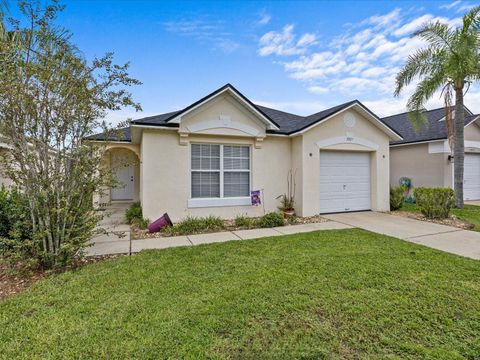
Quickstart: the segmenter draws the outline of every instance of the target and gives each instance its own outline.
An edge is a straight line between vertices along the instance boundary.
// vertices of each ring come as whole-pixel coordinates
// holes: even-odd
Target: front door
[[[111,200],[133,200],[134,181],[133,160],[133,154],[128,150],[117,150],[111,153],[111,164],[113,171],[114,169],[115,176],[118,182],[117,186],[111,189]]]

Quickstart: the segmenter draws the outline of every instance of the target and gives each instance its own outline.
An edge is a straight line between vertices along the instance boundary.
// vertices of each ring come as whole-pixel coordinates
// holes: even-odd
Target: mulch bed
[[[131,239],[133,240],[153,238],[170,237],[171,235],[166,234],[161,231],[156,233],[149,233],[148,230],[143,230],[136,227],[132,226],[131,231]],[[324,218],[319,215],[308,217],[295,217],[289,221],[286,221],[286,225],[296,225],[312,223],[321,223],[331,221],[325,218]],[[222,231],[235,231],[239,230],[254,229],[258,227],[252,227],[248,228],[235,226],[234,220],[225,220],[223,229],[215,231],[204,231],[199,233],[210,233]],[[253,222],[258,218],[251,218]]]
[[[474,227],[474,225],[463,221],[455,217],[451,217],[446,219],[429,219],[420,213],[411,212],[405,211],[392,211],[391,214],[428,222],[459,228],[466,230],[472,230]]]
[[[81,259],[69,266],[61,269],[51,270],[42,270],[44,269],[31,270],[20,273],[17,271],[13,271],[6,266],[0,259],[0,301],[6,298],[6,297],[14,295],[28,288],[42,279],[52,275],[62,273],[68,271],[74,271],[84,266],[108,259],[116,258],[122,256],[126,256],[126,254],[115,255],[95,256]],[[21,269],[21,263],[16,267]]]

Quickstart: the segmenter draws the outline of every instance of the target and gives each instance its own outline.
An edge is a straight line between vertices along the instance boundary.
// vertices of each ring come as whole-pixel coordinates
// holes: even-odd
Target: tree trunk
[[[454,159],[454,189],[456,197],[456,208],[463,208],[464,204],[463,197],[464,169],[464,114],[463,91],[463,87],[455,87],[456,98],[455,105],[454,128],[454,147],[453,151]]]

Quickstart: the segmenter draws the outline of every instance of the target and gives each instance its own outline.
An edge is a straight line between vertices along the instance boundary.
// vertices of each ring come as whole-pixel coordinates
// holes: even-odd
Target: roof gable
[[[188,114],[214,99],[217,97],[227,93],[236,99],[240,103],[245,106],[247,110],[248,110],[258,117],[260,120],[264,122],[268,130],[280,130],[279,126],[267,115],[252,103],[242,94],[237,90],[230,84],[226,84],[226,85],[220,88],[208,95],[183,109],[172,116],[165,122],[170,123],[180,123],[182,117]]]

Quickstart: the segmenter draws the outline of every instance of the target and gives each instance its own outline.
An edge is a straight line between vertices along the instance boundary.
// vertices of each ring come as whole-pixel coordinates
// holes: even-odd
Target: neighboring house
[[[444,108],[426,111],[425,115],[428,121],[428,126],[422,126],[417,132],[409,120],[407,112],[383,118],[384,122],[394,129],[404,138],[400,141],[392,141],[390,151],[390,176],[391,186],[398,186],[401,177],[411,178],[413,187],[453,187],[454,170],[452,152],[448,143]],[[465,107],[465,151],[464,196],[465,200],[475,200],[480,199],[480,115],[475,115]]]
[[[307,116],[300,116],[254,104],[231,85],[228,84],[182,110],[131,121],[130,127],[123,130],[121,138],[106,139],[102,133],[89,138],[94,141],[109,141],[106,162],[115,167],[118,179],[125,185],[111,189],[109,195],[96,200],[100,202],[129,201],[138,200],[142,203],[144,216],[152,220],[167,212],[175,222],[188,215],[197,216],[215,215],[230,219],[240,214],[259,216],[265,212],[276,211],[279,204],[277,197],[287,191],[287,176],[291,169],[295,174],[295,208],[298,215],[309,216],[321,213],[367,210],[389,210],[389,142],[402,140],[401,136],[358,101],[353,101]],[[263,190],[262,206],[251,206],[250,195],[251,190]]]
[[[7,144],[6,145],[5,138],[4,140],[0,134],[0,188],[2,185],[9,188],[12,184],[12,182],[10,178],[5,174],[4,169],[2,164],[6,154],[10,151],[11,147]]]

